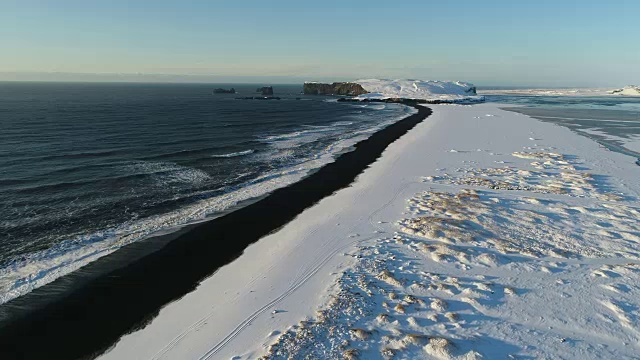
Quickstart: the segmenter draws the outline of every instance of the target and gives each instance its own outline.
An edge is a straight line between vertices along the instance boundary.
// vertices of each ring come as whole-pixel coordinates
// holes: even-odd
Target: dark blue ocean
[[[329,97],[299,95],[303,86],[274,85],[275,94],[282,100],[241,100],[236,97],[255,96],[258,85],[157,84],[5,83],[0,83],[0,303],[16,297],[128,244],[152,235],[174,231],[181,226],[215,216],[295,181],[332,160],[335,156],[382,127],[415,111],[402,105],[340,103]],[[239,94],[212,94],[216,87],[234,87]]]

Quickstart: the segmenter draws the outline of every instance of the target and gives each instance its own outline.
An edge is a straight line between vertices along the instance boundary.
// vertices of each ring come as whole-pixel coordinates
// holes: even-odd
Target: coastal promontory
[[[312,82],[305,82],[303,91],[305,95],[335,95],[352,96],[356,96],[368,93],[360,84],[352,82],[334,82],[330,84],[326,83]]]
[[[373,101],[427,103],[446,103],[475,102],[484,101],[484,97],[477,95],[476,87],[472,84],[463,82],[403,79],[390,80],[384,79],[364,79],[351,82],[337,82],[331,83],[305,82],[304,87],[304,95],[328,95],[351,96],[340,100],[347,101]]]

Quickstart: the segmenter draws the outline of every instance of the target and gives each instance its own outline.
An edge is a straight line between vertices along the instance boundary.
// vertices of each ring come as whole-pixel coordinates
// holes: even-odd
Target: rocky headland
[[[303,91],[305,95],[333,95],[352,96],[356,96],[368,93],[361,85],[356,83],[350,82],[335,82],[330,84],[326,83],[310,82],[305,82]]]
[[[476,87],[472,84],[458,81],[454,82],[448,81],[401,79],[392,80],[384,79],[363,79],[350,82],[336,82],[332,83],[306,82],[304,86],[304,95],[322,95],[347,96],[338,100],[341,101],[382,102],[393,103],[422,104],[459,103],[472,103],[484,101],[484,97],[477,95]]]

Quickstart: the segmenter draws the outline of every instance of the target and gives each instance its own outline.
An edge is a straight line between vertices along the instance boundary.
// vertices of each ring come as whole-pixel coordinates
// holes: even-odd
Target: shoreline
[[[375,99],[377,98],[365,98],[363,99],[355,97],[341,97],[336,101],[341,102],[368,103],[396,103],[414,106],[421,104],[437,105],[442,104],[454,104],[467,105],[483,103],[486,102],[484,98],[476,100],[464,99],[437,100],[415,99],[393,98]]]
[[[0,328],[0,344],[5,352],[24,358],[73,358],[97,356],[113,345],[122,335],[144,327],[156,316],[162,307],[196,289],[200,282],[242,254],[247,246],[287,224],[303,211],[324,198],[351,184],[359,174],[377,160],[388,145],[395,141],[429,116],[432,112],[428,108],[407,104],[419,111],[388,126],[356,144],[353,150],[337,157],[335,161],[324,166],[296,183],[277,190],[255,202],[225,215],[180,231],[159,248],[151,253],[144,253],[128,265],[92,278],[73,290],[62,299],[47,304],[29,313],[22,313]],[[71,279],[71,274],[40,288],[42,293],[55,288]],[[2,306],[9,309],[18,302],[10,301]],[[39,339],[38,346],[32,346],[35,338]],[[221,246],[226,248],[225,253],[220,253]],[[87,333],[87,328],[96,329]],[[107,256],[101,263],[108,262]],[[144,248],[144,242],[137,246]],[[251,226],[246,226],[249,218]]]
[[[638,351],[637,315],[640,271],[640,227],[637,222],[640,188],[634,180],[640,173],[626,155],[607,151],[592,140],[568,129],[490,105],[463,109],[435,106],[429,128],[419,127],[414,133],[420,140],[407,149],[399,161],[385,164],[396,179],[388,180],[403,190],[394,208],[376,215],[360,233],[373,231],[378,235],[358,244],[350,252],[356,259],[352,265],[341,268],[331,288],[331,299],[320,303],[313,315],[293,323],[256,352],[264,359],[311,358],[436,358],[440,359],[519,358],[632,358]],[[234,347],[238,359],[256,358],[239,344]],[[437,154],[437,159],[421,159],[416,153]],[[382,201],[385,186],[372,191]],[[420,176],[420,184],[410,184],[409,179]]]
[[[386,149],[380,159],[362,173],[354,183],[310,207],[285,226],[248,247],[240,257],[203,281],[196,290],[163,308],[158,316],[145,328],[122,337],[100,360],[139,359],[221,359],[354,358],[423,358],[527,358],[548,357],[626,358],[637,352],[636,315],[632,310],[640,305],[640,228],[638,224],[640,189],[636,181],[640,171],[627,156],[609,151],[564,127],[500,109],[501,105],[483,104],[472,106],[433,105],[433,115]]]
[[[596,142],[612,151],[635,158],[637,166],[640,166],[640,153],[627,148],[624,145],[618,144],[613,141],[609,140],[605,137],[594,135],[584,131],[580,131],[580,129],[574,126],[566,124],[559,124],[544,117],[539,115],[530,115],[520,107],[515,107],[512,105],[502,107],[503,110],[507,111],[516,112],[524,115],[529,116],[541,121],[560,125],[566,127],[576,134],[582,136],[586,137]]]

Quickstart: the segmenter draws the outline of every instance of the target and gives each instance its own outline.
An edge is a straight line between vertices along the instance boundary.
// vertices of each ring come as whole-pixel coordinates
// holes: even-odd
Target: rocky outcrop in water
[[[261,87],[256,90],[256,92],[258,92],[262,94],[264,96],[270,96],[274,94],[272,86],[268,86],[264,87]]]
[[[335,82],[331,84],[323,83],[309,82],[305,82],[303,92],[307,95],[335,95],[352,96],[356,96],[368,93],[367,91],[362,88],[362,86],[356,83],[346,82]]]
[[[237,91],[233,88],[228,89],[218,88],[216,89],[214,89],[213,92],[215,94],[235,94],[236,92]]]

